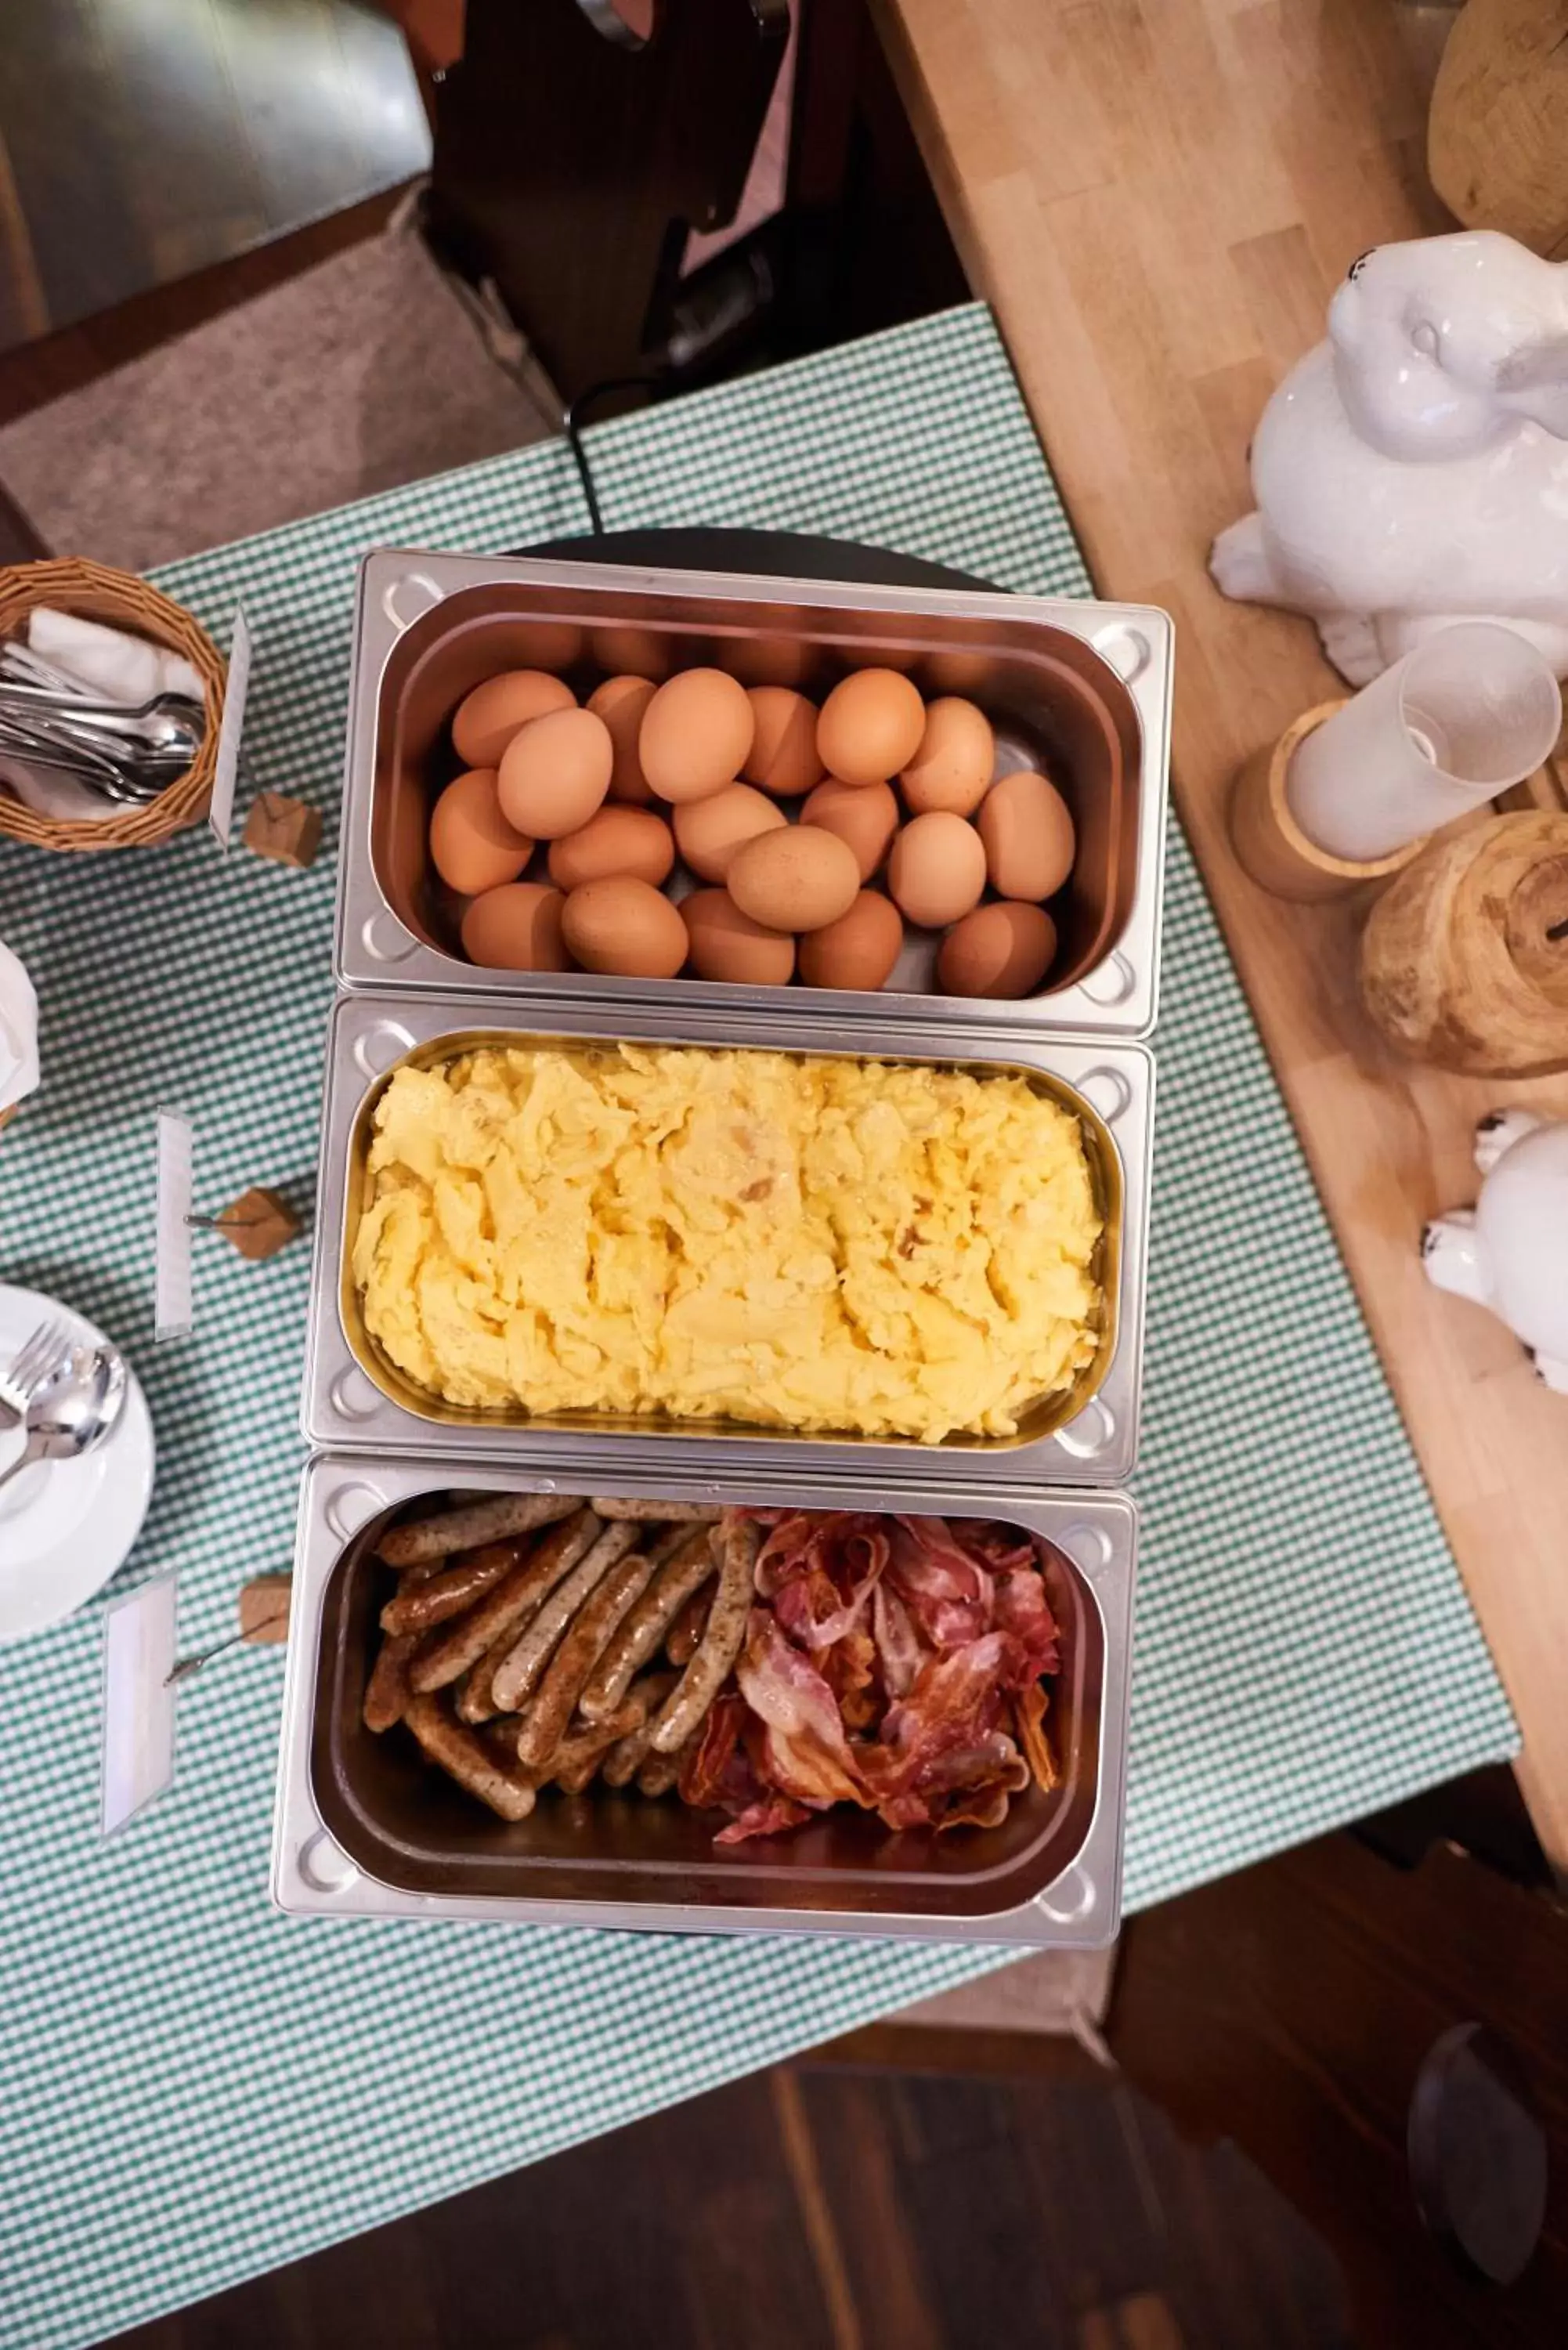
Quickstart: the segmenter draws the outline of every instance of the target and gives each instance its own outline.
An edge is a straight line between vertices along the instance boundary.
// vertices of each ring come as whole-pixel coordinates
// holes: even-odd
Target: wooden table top
[[[1446,1528],[1524,1733],[1520,1775],[1539,1834],[1559,1865],[1568,1857],[1568,1402],[1542,1388],[1501,1324],[1428,1284],[1417,1254],[1425,1219],[1474,1199],[1471,1130],[1482,1113],[1511,1099],[1568,1115],[1568,1076],[1526,1084],[1462,1080],[1396,1058],[1364,1018],[1355,989],[1354,944],[1364,906],[1293,907],[1262,894],[1235,863],[1225,831],[1225,795],[1238,765],[1304,709],[1342,691],[1307,621],[1225,601],[1207,579],[1206,551],[1218,530],[1250,508],[1244,451],[1267,397],[1293,362],[1324,334],[1327,299],[1353,258],[1373,244],[1452,228],[1424,178],[1427,71],[1418,11],[1376,0],[872,0],[888,51],[973,287],[992,307],[1100,591],[1165,607],[1178,623],[1173,793]]]

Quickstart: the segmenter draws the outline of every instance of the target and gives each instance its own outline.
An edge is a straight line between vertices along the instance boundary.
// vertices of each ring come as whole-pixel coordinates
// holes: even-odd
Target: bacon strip
[[[1044,1792],[1052,1792],[1061,1782],[1044,1721],[1048,1703],[1047,1691],[1037,1680],[1017,1693],[1012,1700],[1017,1739],[1036,1783]]]
[[[760,1774],[771,1787],[815,1809],[841,1801],[865,1805],[865,1784],[850,1749],[832,1690],[814,1664],[785,1638],[774,1617],[763,1608],[753,1608],[748,1626],[746,1642],[736,1668],[736,1681],[748,1707],[764,1725]]]
[[[834,1646],[858,1627],[889,1560],[890,1546],[885,1521],[870,1513],[798,1513],[780,1520],[758,1555],[755,1586],[760,1596],[772,1602],[776,1617],[791,1638],[811,1652]]]

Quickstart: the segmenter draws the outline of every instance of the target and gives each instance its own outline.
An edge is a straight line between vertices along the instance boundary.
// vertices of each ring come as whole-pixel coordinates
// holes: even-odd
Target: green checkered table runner
[[[1,2345],[30,2350],[88,2342],[975,1975],[1002,1954],[909,1944],[684,1939],[437,1924],[285,1920],[265,1888],[282,1660],[274,1651],[232,1655],[182,1692],[176,1788],[108,1846],[96,1837],[100,1607],[0,1655]],[[1170,843],[1151,1293],[1127,1887],[1135,1908],[1513,1749],[1512,1725],[1190,859],[1179,835]],[[190,834],[160,853],[54,858],[0,841],[0,932],[33,971],[44,1008],[44,1091],[0,1141],[0,1276],[55,1291],[105,1325],[131,1350],[148,1390],[161,1460],[147,1529],[114,1589],[177,1567],[185,1648],[223,1638],[244,1577],[287,1564],[301,1453],[296,1415],[308,1250],[253,1268],[214,1242],[198,1244],[196,1338],[151,1350],[152,1109],[176,1103],[197,1123],[197,1203],[219,1205],[249,1180],[300,1184],[313,1168],[329,963],[336,812],[356,560],[378,542],[497,551],[586,526],[569,454],[555,442],[170,567],[161,579],[223,639],[242,599],[259,644],[245,741],[256,780],[323,806],[327,846],[314,870],[296,874]],[[607,526],[732,523],[831,534],[932,557],[1022,591],[1087,594],[1089,583],[988,312],[977,306],[600,428],[589,435]]]

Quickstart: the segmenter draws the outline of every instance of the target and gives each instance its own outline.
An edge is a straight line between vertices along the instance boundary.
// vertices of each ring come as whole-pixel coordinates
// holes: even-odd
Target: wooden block
[[[297,799],[265,790],[257,795],[247,815],[243,833],[244,844],[254,853],[301,869],[312,864],[320,846],[323,820],[320,811]]]
[[[300,1222],[279,1194],[261,1187],[251,1187],[227,1209],[213,1226],[248,1261],[262,1261],[276,1253],[300,1232]]]
[[[293,1576],[279,1572],[256,1576],[243,1586],[239,1597],[239,1623],[242,1638],[249,1644],[281,1645],[287,1640]]]

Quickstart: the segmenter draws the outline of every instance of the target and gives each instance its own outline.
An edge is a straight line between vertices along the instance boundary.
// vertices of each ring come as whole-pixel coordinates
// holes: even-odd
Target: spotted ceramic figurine
[[[1421,1243],[1425,1271],[1437,1286],[1487,1306],[1508,1325],[1525,1346],[1538,1375],[1549,1388],[1568,1395],[1568,1123],[1542,1119],[1521,1109],[1492,1113],[1477,1129],[1474,1157],[1484,1180],[1475,1209],[1453,1211],[1428,1223]]]
[[[1561,678],[1568,675],[1568,262],[1552,264],[1501,234],[1480,231],[1379,246],[1356,260],[1329,306],[1327,337],[1297,365],[1267,404],[1250,451],[1256,510],[1220,534],[1211,548],[1210,573],[1226,596],[1282,607],[1314,618],[1329,660],[1353,685],[1365,684],[1431,633],[1459,619],[1501,619],[1533,641]]]

